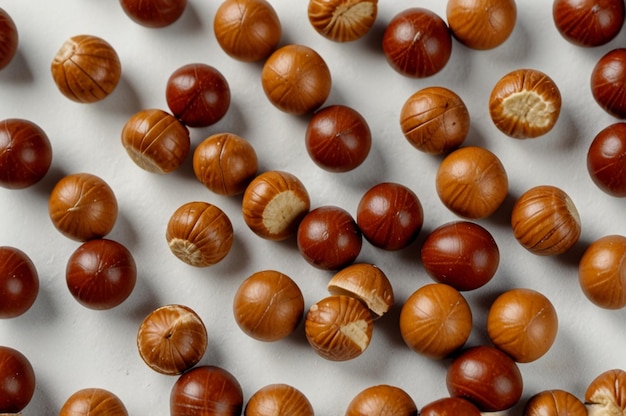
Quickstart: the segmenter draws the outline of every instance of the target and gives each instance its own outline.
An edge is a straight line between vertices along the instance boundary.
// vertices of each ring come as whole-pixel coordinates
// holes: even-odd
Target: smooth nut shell
[[[15,23],[9,14],[4,9],[0,8],[0,70],[6,67],[12,60],[16,54],[19,43],[19,34]]]
[[[0,246],[0,319],[14,318],[23,314],[30,309],[36,300],[39,290],[39,276],[35,265],[28,255],[21,250],[17,248],[9,246]]]
[[[581,400],[567,391],[555,389],[556,390],[546,390],[538,393],[533,396],[527,401],[523,411],[523,416],[588,416],[587,409]]]
[[[597,306],[607,309],[620,309],[626,307],[626,237],[619,235],[609,235],[600,238],[591,243],[587,248],[580,259],[579,264],[578,277],[581,288],[586,297]]]
[[[587,168],[592,181],[604,192],[615,197],[626,198],[626,123],[619,122],[610,125],[600,131],[594,138],[588,149],[587,158]]]
[[[468,416],[481,416],[482,414],[478,408],[469,401],[465,399],[457,397],[447,397],[438,399],[423,406],[420,412],[420,416],[455,416],[459,415]]]
[[[310,0],[307,11],[309,20],[314,29],[321,35],[330,40],[337,42],[350,42],[361,38],[369,32],[376,20],[378,9],[377,4],[379,0]]]
[[[18,413],[24,409],[32,400],[36,386],[36,375],[30,362],[26,356],[19,351],[13,348],[5,346],[0,346],[0,412],[9,414]]]
[[[504,43],[510,36],[515,28],[517,17],[517,8],[515,0],[448,0],[446,10],[447,22],[454,37],[460,42],[471,49],[482,50],[494,49]]]
[[[100,388],[87,388],[76,391],[68,398],[63,405],[58,416],[91,416],[97,414],[105,414],[108,416],[128,416],[128,412],[125,406],[119,397],[110,391]]]
[[[626,410],[626,371],[619,369],[612,369],[604,372],[597,376],[588,386],[585,393],[585,402],[587,406],[589,416],[618,415],[623,415]]]
[[[625,16],[625,8],[623,0],[554,0],[552,9],[553,19],[555,26],[561,35],[568,41],[578,46],[587,47],[596,47],[606,44],[615,38],[623,27]]]
[[[418,416],[418,410],[414,401],[408,393],[399,387],[385,384],[381,384],[366,388],[358,393],[350,402],[346,411],[345,416],[359,416],[366,415],[389,416]]]
[[[619,119],[626,119],[626,48],[616,48],[608,52],[599,59],[593,69],[591,75],[591,91],[594,98],[600,107],[610,115]]]
[[[187,4],[187,0],[153,0],[149,1],[137,0],[120,0],[120,5],[128,17],[136,23],[149,28],[161,28],[171,25],[179,19],[183,13]]]
[[[244,412],[244,416],[272,416],[285,415],[314,416],[314,411],[312,405],[304,394],[293,386],[281,383],[278,383],[265,386],[253,393],[246,405]]]

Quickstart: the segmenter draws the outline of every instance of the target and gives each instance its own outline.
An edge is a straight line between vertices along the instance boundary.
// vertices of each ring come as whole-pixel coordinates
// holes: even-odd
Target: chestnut
[[[160,28],[168,26],[177,21],[183,13],[186,7],[187,0],[120,0],[120,5],[127,16],[136,23],[143,26],[151,28]]]
[[[440,164],[436,174],[436,191],[442,203],[452,212],[467,219],[482,219],[490,216],[501,206],[508,193],[508,176],[502,163],[496,155],[487,149],[476,146],[460,147],[446,156]]]
[[[553,20],[556,28],[563,38],[575,45],[583,47],[595,47],[605,45],[616,37],[624,24],[625,14],[625,8],[623,0],[554,0],[552,10]]]
[[[617,415],[626,413],[626,371],[619,369],[612,369],[599,374],[587,387],[584,398],[588,411],[588,415],[609,415],[613,414]]]
[[[128,416],[128,412],[125,406],[119,397],[110,391],[100,388],[84,388],[73,393],[64,403],[59,413],[59,416],[95,416],[99,415],[116,416]]]
[[[511,217],[511,223],[514,236],[521,245],[533,254],[544,256],[560,255],[566,252],[578,242],[581,232],[581,221],[576,207],[568,194],[558,187],[547,185],[540,185],[527,190],[518,198],[513,207]]]
[[[375,23],[378,11],[377,0],[310,0],[308,6],[307,12],[309,21],[314,29],[321,35],[332,41],[339,42],[350,42],[361,38],[367,34]]]
[[[495,48],[504,43],[510,36],[515,28],[517,17],[517,8],[515,0],[448,0],[446,10],[447,22],[454,37],[460,42],[469,48],[479,50],[487,50]]]
[[[219,366],[197,366],[179,376],[171,389],[170,400],[170,416],[204,415],[227,416],[240,416],[243,408],[243,392],[240,384],[234,375]]]
[[[0,8],[0,70],[6,67],[12,60],[16,54],[19,42],[19,34],[15,23],[9,14],[4,9]]]
[[[623,309],[626,305],[626,237],[619,235],[607,235],[592,242],[585,251],[579,261],[578,276],[581,288],[585,296],[594,304],[604,309]]]
[[[621,198],[626,197],[626,123],[620,122],[611,125],[601,130],[594,138],[588,149],[587,156],[587,168],[590,176],[595,185],[606,193],[612,196]]]
[[[532,396],[525,404],[523,412],[523,416],[557,416],[561,415],[574,416],[588,416],[587,409],[581,400],[567,391],[556,389],[539,392]]]
[[[310,211],[310,197],[303,183],[293,174],[281,171],[267,171],[260,174],[252,180],[244,192],[242,203],[242,211],[244,220],[248,227],[257,235],[262,238],[275,241],[284,240],[296,234],[298,226],[304,216]]]
[[[0,413],[7,414],[19,413],[29,404],[34,394],[36,386],[36,377],[32,365],[26,356],[16,349],[6,346],[0,346]]]
[[[314,50],[308,46],[296,44],[288,44],[273,52],[263,65],[261,76],[262,87],[270,103],[283,112],[296,115],[303,115],[315,111],[326,101],[331,91],[332,81],[331,73],[324,59]]]
[[[245,407],[244,412],[244,416],[272,416],[285,415],[314,416],[314,411],[312,405],[306,396],[298,389],[290,385],[282,383],[277,383],[264,386],[252,394]]]
[[[39,278],[37,270],[34,264],[28,255],[21,250],[11,246],[0,246],[0,319],[13,318],[22,315],[32,307],[38,295],[39,289]]]
[[[414,401],[406,391],[399,387],[393,385],[383,384],[368,387],[359,392],[350,402],[346,411],[345,416],[375,415],[385,416],[418,416],[418,410]]]
[[[206,328],[200,316],[188,306],[176,304],[170,304],[158,308],[149,313],[140,324],[137,334],[137,347],[141,358],[150,368],[159,373],[167,375],[176,375],[188,370],[198,363],[206,351],[208,340]]]
[[[213,125],[223,118],[230,107],[231,95],[229,83],[219,70],[212,66],[202,63],[190,63],[177,68],[169,77],[166,84],[165,98],[168,106],[173,115],[188,127],[205,127]]]
[[[405,76],[415,78],[425,78],[433,75],[441,71],[450,59],[452,48],[452,40],[448,26],[440,16],[430,10],[419,7],[414,7],[405,10],[394,16],[388,24],[383,34],[382,44],[383,52],[389,65],[399,73]]]
[[[171,252],[179,259],[189,265],[196,267],[206,267],[217,264],[227,256],[233,246],[234,236],[232,223],[226,214],[218,207],[210,203],[199,201],[192,201],[182,205],[174,211],[167,224],[165,236]]]
[[[81,172],[67,175],[58,181],[50,193],[48,205],[49,216],[56,229],[65,236],[73,240],[82,242],[92,239],[104,237],[112,230],[116,222],[118,213],[118,206],[116,197],[110,186],[101,178],[93,174]]]
[[[172,172],[182,165],[190,150],[190,137],[188,129],[177,119],[172,115],[160,109],[145,109],[134,114],[125,124],[122,130],[121,137],[122,144],[132,161],[141,168],[149,172],[162,174]]]
[[[402,338],[410,349],[422,355],[436,359],[444,359],[463,346],[469,337],[472,327],[472,313],[468,303],[459,291],[450,286],[439,283],[432,283],[421,287],[411,294],[402,307],[400,315],[399,325]]]
[[[446,397],[428,403],[422,407],[420,414],[422,416],[453,416],[457,415],[470,416],[481,416],[482,414],[477,407],[467,400],[459,397]]]
[[[280,41],[282,32],[281,22],[275,10],[267,0],[224,0],[216,10],[213,23],[214,32],[217,42],[227,55],[235,59],[246,62],[260,61],[267,58],[277,47]]]
[[[386,250],[394,251],[406,248],[415,241],[422,228],[424,217],[423,209],[420,201],[416,194],[408,187],[398,183],[385,182],[375,185],[367,190],[360,200],[357,207],[356,222],[366,240],[376,247]]]
[[[559,118],[562,102],[560,91],[555,82],[546,74],[538,70],[525,68],[512,71],[500,78],[493,88],[489,100],[489,110],[492,121],[499,130],[510,137],[518,139],[536,138],[550,132]]]
[[[445,87],[431,86],[419,90],[410,96],[403,105],[400,116],[400,125],[404,136],[410,144],[419,150],[429,154],[445,154],[459,147],[466,139],[470,126],[470,115],[468,109],[462,99],[453,91]]]
[[[305,335],[314,352],[325,359],[332,361],[347,361],[358,357],[366,350],[370,343],[373,331],[373,318],[368,308],[360,301],[354,297],[342,295],[331,295],[311,305],[305,320]]]
[[[52,160],[52,149],[50,141],[45,132],[37,125],[29,120],[19,119],[5,119],[0,122],[0,186],[10,189],[23,189],[31,186],[40,181],[49,170]]]
[[[603,55],[597,62],[592,70],[590,83],[592,95],[599,106],[610,115],[619,119],[626,119],[626,48],[618,48],[610,51]]]
[[[54,57],[51,64],[51,72],[53,80],[61,93],[72,101],[83,103],[91,103],[103,100],[115,90],[121,78],[121,65],[119,57],[114,48],[104,39],[91,35],[77,35],[66,40],[62,45]]]
[[[193,155],[193,168],[196,178],[208,189],[216,194],[230,196],[243,193],[249,184],[257,174],[258,166],[258,160],[256,152],[251,144],[243,138],[233,133],[217,133],[206,138],[195,149]]]
[[[236,292],[233,303],[233,311],[236,323],[246,334],[255,339],[268,342],[280,340],[292,334],[300,323],[304,313],[304,298],[299,286],[288,276],[275,270],[265,270],[254,273],[242,282]]]

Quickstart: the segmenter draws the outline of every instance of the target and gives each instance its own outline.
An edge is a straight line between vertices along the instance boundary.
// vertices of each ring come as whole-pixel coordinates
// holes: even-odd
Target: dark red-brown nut
[[[346,411],[345,416],[361,416],[366,415],[389,416],[418,416],[418,410],[414,401],[406,391],[399,387],[385,384],[368,387],[361,391],[351,400]]]
[[[187,0],[120,0],[121,7],[128,17],[136,23],[146,27],[155,28],[160,28],[170,25],[178,20],[186,8]]]
[[[444,154],[459,147],[466,139],[470,126],[470,116],[466,105],[456,93],[444,87],[433,86],[424,88],[416,92],[406,100],[401,110],[400,119],[400,126],[407,141],[417,149],[429,154]]]
[[[585,393],[585,402],[590,416],[599,415],[623,415],[626,411],[626,371],[619,369],[613,369],[604,372],[597,376],[589,385]]]
[[[574,395],[566,391],[556,389],[542,391],[534,395],[527,401],[523,411],[523,416],[588,416],[587,409],[581,400]]]
[[[460,42],[471,49],[482,50],[492,49],[502,44],[509,38],[515,27],[517,18],[517,8],[515,0],[448,0],[446,12],[447,22],[454,37]]]
[[[182,261],[194,267],[207,267],[218,263],[226,257],[233,245],[234,235],[232,224],[227,215],[218,207],[209,203],[196,201],[183,204],[172,214],[168,222],[166,232],[166,239],[169,247],[173,254]]]
[[[314,410],[309,400],[301,391],[290,385],[279,383],[265,386],[253,393],[246,405],[244,412],[244,416],[270,416],[287,415],[310,416],[314,416]]]
[[[19,414],[30,402],[35,392],[36,382],[35,374],[32,365],[26,356],[19,351],[7,346],[0,346],[0,413],[5,414]]]
[[[304,216],[310,211],[310,200],[309,195],[303,183],[295,175],[281,171],[266,171],[253,179],[244,192],[242,203],[242,211],[244,220],[250,229],[259,237],[270,240],[284,240],[296,234],[299,224]]]
[[[117,220],[118,210],[117,200],[111,187],[102,179],[95,175],[87,173],[74,173],[66,176],[59,180],[52,190],[49,199],[48,209],[51,220],[56,229],[68,238],[78,241],[85,241],[106,236],[113,228]]]
[[[188,155],[190,148],[190,137],[188,129],[174,116],[160,109],[146,109],[135,113],[125,124],[122,130],[121,137],[122,144],[133,162],[143,169],[149,172],[163,174],[176,170],[184,161]]]
[[[520,400],[523,389],[523,382],[521,373],[516,363],[505,353],[495,347],[485,346],[476,346],[463,351],[451,364],[448,369],[446,381],[448,390],[451,396],[464,398],[470,401],[483,412],[490,412],[503,411],[510,408]]]
[[[128,412],[125,406],[119,397],[110,391],[100,388],[87,388],[76,391],[68,398],[63,405],[58,416],[93,416],[97,415],[118,416],[128,416]]]
[[[236,134],[228,133],[219,133],[210,136],[201,142],[196,148],[193,155],[193,168],[196,178],[209,190],[220,195],[232,196],[243,193],[258,171],[258,158],[255,150],[249,142]]]
[[[200,361],[206,351],[208,340],[206,328],[200,316],[192,309],[183,305],[171,304],[157,308],[147,315],[141,323],[137,333],[137,347],[141,358],[150,368],[159,373],[167,375],[173,375],[180,374],[190,369]]]
[[[392,68],[403,75],[415,78],[424,78],[435,74],[442,70],[449,60],[452,50],[452,41],[450,32],[444,20],[434,12],[424,8],[414,7],[405,10],[394,16],[387,26],[383,35],[382,46],[385,57]]]
[[[587,155],[587,166],[588,172],[593,182],[603,191],[610,195],[621,198],[626,197],[626,123],[620,122],[606,127],[597,134],[589,147]]]
[[[170,110],[181,122],[190,127],[205,127],[215,124],[224,117],[230,106],[231,98],[230,87],[225,77],[215,67],[202,63],[191,63],[180,67],[171,74],[166,85],[166,101]]]
[[[448,285],[437,283],[424,285],[415,291],[406,301],[401,310],[400,319],[400,330],[403,340],[413,351],[435,359],[445,358],[463,346],[471,333],[472,325],[472,313],[468,303],[460,292]]]
[[[552,13],[555,25],[560,34],[568,41],[576,45],[584,47],[594,47],[603,45],[615,38],[623,26],[625,17],[625,9],[623,0],[554,0]]]
[[[304,313],[304,298],[299,286],[288,276],[275,270],[264,270],[253,274],[243,281],[235,294],[233,304],[233,311],[236,323],[246,334],[257,340],[269,342],[280,340],[292,334],[300,323]]]
[[[301,221],[297,231],[297,243],[300,253],[307,262],[315,267],[325,270],[338,270],[354,262],[360,253],[362,246],[362,235],[356,222],[348,212],[340,207],[330,206],[321,206],[309,212]]]
[[[216,11],[214,19],[214,32],[217,40],[222,49],[232,58],[246,62],[260,61],[268,57],[277,47],[281,39],[282,29],[278,15],[270,3],[265,0],[224,0]]]
[[[114,48],[106,41],[96,36],[90,35],[78,35],[70,38],[64,42],[55,56],[51,64],[51,73],[54,81],[61,93],[71,100],[82,103],[93,103],[104,99],[115,90],[121,78],[121,65],[119,57]]]
[[[316,31],[327,39],[337,42],[349,42],[359,39],[368,33],[374,24],[376,20],[378,10],[377,5],[378,0],[310,0],[308,7],[308,17],[311,24]]]
[[[312,160],[322,169],[332,172],[346,172],[354,169],[362,164],[367,157],[371,148],[372,139],[370,128],[363,116],[352,108],[342,105],[331,105],[316,112],[309,121],[305,134],[305,142],[307,151]]]
[[[22,119],[6,119],[0,122],[0,186],[10,189],[22,189],[33,185],[41,180],[49,170],[52,160],[52,149],[51,144],[45,132],[36,124],[30,121]]]
[[[467,221],[454,221],[439,226],[428,235],[421,248],[421,261],[426,271],[434,280],[451,286],[460,291],[474,290],[487,284],[494,276],[498,268],[500,256],[498,245],[489,231],[478,224]]]
[[[521,195],[513,206],[511,217],[511,223],[514,235],[518,242],[533,254],[547,256],[563,254],[577,243],[581,233],[581,224],[578,212],[571,198],[561,189],[553,186],[543,185],[531,188]]]
[[[610,115],[619,119],[626,119],[626,48],[617,48],[608,52],[600,58],[592,70],[591,79],[591,91],[594,98],[601,108],[606,111]]]
[[[170,416],[212,415],[219,416],[240,416],[243,408],[243,393],[240,383],[231,373],[221,367],[213,366],[198,366],[184,373],[179,377],[172,388],[170,398]]]
[[[626,307],[626,237],[619,235],[609,235],[600,238],[591,243],[587,248],[580,260],[578,275],[581,288],[586,297],[597,306],[607,309],[620,309]]]
[[[554,81],[543,72],[532,69],[519,69],[506,74],[497,82],[492,91],[489,101],[489,109],[491,118],[496,127],[505,134],[510,137],[518,139],[536,138],[549,132],[554,126],[558,120],[560,113],[562,101],[560,91]]]
[[[7,66],[11,62],[17,51],[19,42],[19,36],[16,25],[11,17],[4,9],[0,8],[0,70]]]
[[[36,267],[28,255],[21,250],[17,248],[9,246],[0,246],[0,319],[13,318],[21,315],[28,311],[34,303],[38,295],[39,289],[39,279]]]
[[[290,44],[282,47],[272,53],[263,66],[261,75],[262,87],[270,103],[283,112],[296,115],[303,115],[314,111],[324,103],[330,94],[332,83],[331,73],[324,59],[314,50],[307,46],[294,44]]]
[[[420,414],[422,416],[482,416],[480,410],[468,400],[458,397],[448,397],[442,398],[429,403],[422,407]]]
[[[440,164],[436,176],[436,189],[439,197],[444,205],[454,213],[462,217],[470,219],[479,219],[488,217],[500,207],[508,193],[508,177],[503,165],[497,156],[489,150],[474,146],[460,148],[447,155]]]

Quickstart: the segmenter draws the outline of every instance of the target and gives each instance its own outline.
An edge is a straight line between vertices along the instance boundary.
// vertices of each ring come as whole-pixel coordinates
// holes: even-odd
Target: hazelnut
[[[418,410],[414,401],[408,393],[399,387],[385,384],[368,387],[361,391],[351,400],[344,416],[378,415],[382,416],[387,415],[392,416],[418,416]]]
[[[621,198],[626,197],[626,123],[620,122],[609,125],[597,134],[588,148],[587,159],[587,166],[588,172],[593,182],[603,191],[612,196]]]
[[[626,305],[626,237],[619,235],[607,235],[596,240],[589,245],[580,259],[578,272],[579,282],[584,295],[597,306],[607,309],[623,309]]]
[[[625,12],[624,2],[620,0],[554,0],[552,12],[555,26],[564,39],[578,46],[587,47],[595,47],[607,44],[617,36],[624,24]]]
[[[177,21],[183,13],[187,4],[187,0],[156,0],[152,1],[134,0],[120,0],[121,7],[128,17],[136,23],[149,28],[160,28],[168,26]]]
[[[308,17],[311,24],[318,33],[328,39],[337,42],[350,42],[361,38],[369,32],[376,20],[378,8],[377,7],[377,0],[310,0],[308,6]]]
[[[602,109],[610,115],[619,119],[626,119],[626,48],[618,48],[610,51],[603,55],[597,62],[592,71],[591,78],[591,91],[595,100]]]
[[[566,391],[556,389],[542,391],[534,395],[527,401],[523,411],[523,416],[557,416],[561,415],[574,416],[588,416],[587,410],[582,401],[572,394]]]
[[[481,416],[482,414],[477,407],[467,400],[459,397],[447,397],[445,398],[438,399],[423,406],[420,413],[421,416],[451,416],[455,415],[472,416]]]
[[[4,346],[0,346],[0,413],[7,414],[19,413],[29,404],[34,394],[36,386],[36,377],[32,365],[26,356],[19,351],[10,347]]]
[[[68,398],[63,405],[58,416],[128,416],[128,411],[118,396],[107,390],[100,388],[87,388],[76,391]]]
[[[626,372],[620,369],[613,369],[604,372],[597,376],[589,385],[585,393],[585,401],[589,416],[616,415],[624,414],[626,411]]]
[[[285,415],[314,416],[314,411],[312,406],[307,398],[301,391],[290,385],[279,383],[265,386],[253,393],[246,405],[244,412],[244,416],[272,416]]]
[[[517,8],[514,0],[448,0],[446,9],[447,21],[453,36],[460,42],[469,48],[479,50],[493,49],[502,44],[509,38],[515,27],[517,16]]]
[[[19,41],[19,35],[15,23],[11,17],[4,9],[0,8],[0,70],[6,67],[12,60],[17,52]]]
[[[9,246],[0,246],[0,319],[13,318],[22,315],[32,307],[38,295],[39,289],[39,278],[37,270],[34,264],[28,255],[21,250],[17,248]]]

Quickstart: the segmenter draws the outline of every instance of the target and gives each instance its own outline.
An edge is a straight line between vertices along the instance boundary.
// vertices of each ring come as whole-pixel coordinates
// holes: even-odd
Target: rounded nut
[[[23,314],[29,310],[35,302],[39,292],[39,278],[37,270],[34,264],[28,255],[21,250],[11,246],[0,246],[0,292],[2,300],[0,303],[0,319],[14,318]]]
[[[597,376],[589,385],[585,393],[585,402],[587,406],[589,416],[616,415],[624,414],[626,411],[626,371],[619,369],[613,369],[604,372]]]
[[[22,411],[31,401],[34,395],[36,387],[36,376],[32,365],[26,356],[19,351],[13,348],[0,345],[0,412],[9,416]]]
[[[554,0],[552,11],[554,24],[561,35],[568,41],[578,46],[587,47],[595,47],[607,44],[616,37],[623,27],[625,16],[625,9],[624,2],[620,0]]]
[[[444,398],[438,399],[423,406],[420,413],[420,416],[451,416],[455,415],[472,416],[481,416],[482,414],[479,409],[468,400],[458,397],[446,397]]]
[[[68,398],[63,405],[58,416],[88,416],[95,415],[128,416],[128,412],[125,406],[119,397],[110,391],[100,388],[87,388],[76,391]]]
[[[19,41],[19,34],[15,23],[9,14],[4,9],[0,8],[0,70],[6,67],[13,59],[17,52]]]
[[[151,28],[160,28],[168,26],[177,21],[183,13],[187,4],[187,0],[162,0],[154,1],[132,0],[120,0],[120,4],[128,17],[136,23],[143,26]]]
[[[377,415],[383,416],[418,416],[417,406],[414,401],[408,393],[400,387],[384,384],[368,387],[361,391],[351,400],[346,411],[345,416]]]
[[[620,122],[610,125],[599,132],[595,137],[589,147],[587,155],[587,166],[588,172],[593,182],[603,191],[612,196],[622,198],[626,197],[626,123]]]
[[[307,397],[301,391],[290,385],[280,383],[265,386],[252,394],[247,403],[244,412],[244,416],[267,416],[286,415],[313,416],[314,412],[313,408]]]
[[[308,17],[311,24],[316,31],[327,39],[338,42],[349,42],[359,39],[369,32],[376,20],[378,10],[377,5],[378,0],[310,0],[308,7]]]
[[[591,243],[580,258],[578,274],[580,286],[586,297],[597,306],[607,309],[621,309],[626,307],[626,237],[619,235],[609,235],[600,238]]]
[[[517,8],[515,0],[448,0],[446,10],[447,22],[454,37],[460,42],[471,49],[482,50],[494,49],[504,43],[510,36],[515,28],[517,17]]]
[[[575,416],[588,416],[587,409],[581,400],[572,394],[566,391],[557,389],[542,391],[533,396],[527,401],[523,411],[523,416],[556,416],[560,415]]]
[[[591,73],[591,91],[595,100],[602,109],[610,115],[619,119],[626,119],[626,48],[617,48],[609,51],[598,60]]]

